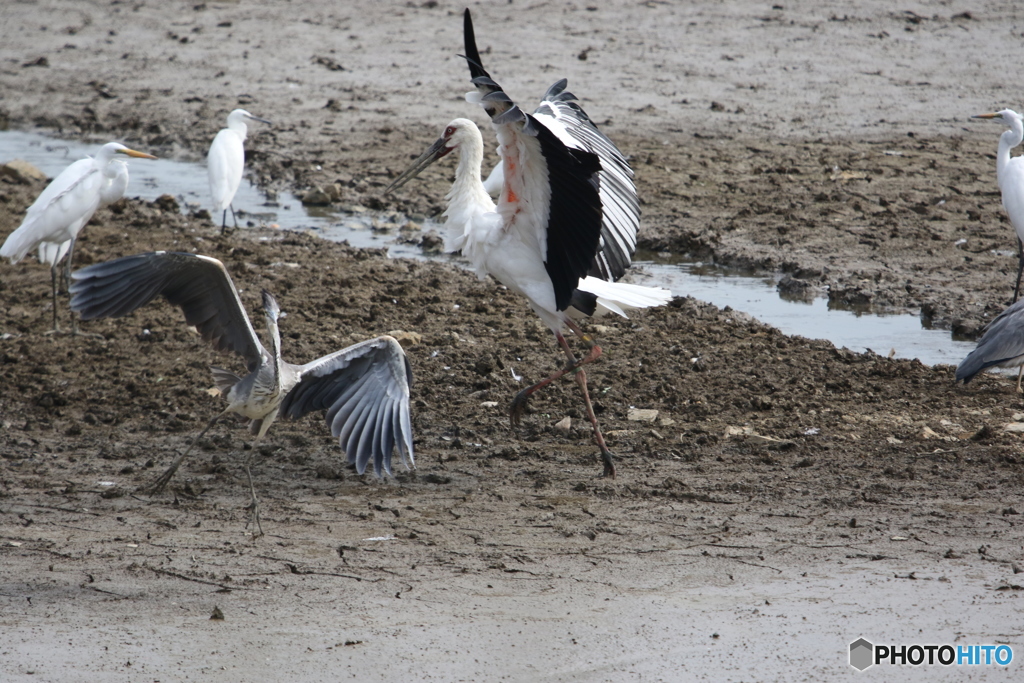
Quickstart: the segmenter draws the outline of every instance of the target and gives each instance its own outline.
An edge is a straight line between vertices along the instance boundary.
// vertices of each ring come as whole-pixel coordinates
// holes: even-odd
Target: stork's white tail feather
[[[596,295],[598,308],[595,315],[599,316],[606,312],[613,312],[623,317],[627,317],[626,311],[635,309],[659,306],[666,304],[672,297],[672,293],[668,289],[651,287],[619,282],[611,282],[588,276],[579,281],[578,289]]]

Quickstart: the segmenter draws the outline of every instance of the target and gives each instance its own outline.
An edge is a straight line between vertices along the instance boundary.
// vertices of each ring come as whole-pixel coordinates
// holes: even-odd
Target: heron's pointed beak
[[[246,118],[266,124],[271,125],[273,125],[271,121],[258,117],[252,115],[248,115]]]
[[[997,113],[985,113],[987,114],[974,115],[970,118],[979,119],[990,119],[1001,118],[1001,115]]]
[[[142,158],[156,160],[158,157],[142,152],[130,149],[117,150],[119,152],[134,158]]]
[[[384,194],[388,194],[397,189],[415,177],[430,165],[450,152],[452,148],[447,147],[447,138],[441,137],[403,173],[397,178],[385,189]]]

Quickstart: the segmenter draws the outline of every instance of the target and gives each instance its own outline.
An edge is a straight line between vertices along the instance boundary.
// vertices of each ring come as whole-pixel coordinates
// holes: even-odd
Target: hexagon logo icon
[[[851,666],[862,672],[873,665],[873,644],[862,637],[851,643],[849,647],[849,662]]]

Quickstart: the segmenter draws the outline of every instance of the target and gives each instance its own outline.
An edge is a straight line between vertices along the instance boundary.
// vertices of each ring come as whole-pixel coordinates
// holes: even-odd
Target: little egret
[[[65,280],[69,279],[76,237],[98,208],[111,203],[122,197],[127,187],[129,176],[126,162],[116,156],[123,155],[137,158],[156,159],[155,156],[130,149],[118,143],[112,142],[102,146],[95,158],[85,158],[71,164],[52,181],[29,208],[21,225],[9,235],[0,249],[0,256],[16,263],[32,250],[38,248],[38,260],[50,266],[51,271],[53,306],[53,331],[59,333],[57,297],[57,276],[59,263],[66,257]],[[77,321],[73,321],[73,332],[77,333]]]
[[[391,456],[396,448],[407,466],[414,463],[409,401],[412,377],[410,365],[400,344],[391,336],[382,336],[350,346],[302,365],[287,364],[281,356],[278,320],[283,316],[274,297],[264,290],[262,299],[271,349],[265,349],[254,331],[235,286],[221,261],[211,257],[177,252],[152,252],[122,258],[81,269],[72,275],[72,309],[80,313],[83,320],[127,315],[161,295],[182,309],[187,323],[196,327],[202,337],[220,352],[235,352],[245,360],[249,374],[241,378],[222,368],[211,368],[216,386],[229,405],[211,420],[183,454],[146,491],[160,492],[201,437],[223,416],[233,412],[251,420],[252,453],[279,414],[295,420],[312,411],[326,410],[326,422],[360,475],[372,459],[375,474],[391,473]]]
[[[1023,394],[1021,382],[1024,371],[1024,299],[1016,302],[1006,309],[989,324],[976,347],[957,367],[955,379],[967,383],[980,372],[990,367],[1019,368],[1016,391]]]
[[[614,461],[601,433],[588,393],[584,365],[597,359],[602,351],[569,315],[589,315],[612,311],[624,316],[627,309],[663,305],[672,295],[666,290],[612,282],[627,268],[633,250],[639,214],[632,173],[622,155],[592,124],[561,83],[549,88],[546,111],[532,116],[521,111],[482,68],[474,38],[468,9],[465,14],[466,51],[476,91],[466,97],[483,105],[496,130],[502,159],[501,192],[496,206],[481,180],[483,141],[477,125],[466,119],[453,119],[436,142],[387,188],[388,193],[408,182],[430,164],[456,150],[459,158],[452,188],[448,194],[446,251],[461,251],[481,278],[490,274],[513,291],[523,295],[554,334],[567,359],[567,365],[543,381],[518,393],[509,412],[513,423],[518,423],[532,393],[570,372],[575,374],[604,464],[603,476],[615,477]],[[588,354],[578,361],[561,331],[567,326],[588,348]]]
[[[1011,157],[1010,150],[1020,144],[1024,138],[1024,127],[1022,115],[1010,109],[1005,109],[999,112],[977,115],[971,118],[995,120],[1005,124],[1010,128],[1001,134],[997,154],[997,179],[1001,192],[1003,205],[1018,238],[1018,269],[1012,302],[1018,301],[1022,272],[1024,272],[1024,160],[1021,156]]]
[[[226,213],[229,208],[233,216],[234,228],[238,227],[233,208],[232,202],[241,182],[245,160],[244,145],[247,134],[246,119],[270,124],[270,121],[257,117],[242,109],[235,109],[227,116],[227,127],[220,130],[215,137],[208,153],[208,175],[215,212],[222,212],[222,233],[226,227]]]

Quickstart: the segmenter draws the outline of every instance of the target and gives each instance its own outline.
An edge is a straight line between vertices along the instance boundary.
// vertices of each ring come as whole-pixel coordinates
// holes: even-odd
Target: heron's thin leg
[[[555,334],[568,359],[567,365],[540,382],[519,392],[514,398],[510,407],[510,418],[513,425],[518,425],[530,396],[552,382],[577,369],[584,364],[595,360],[602,354],[599,346],[593,345],[586,357],[577,361],[566,341],[560,333]]]
[[[254,524],[254,537],[258,537],[263,535],[258,499],[256,494],[250,466],[252,459],[256,454],[258,445],[260,441],[276,418],[277,413],[276,409],[273,413],[263,418],[260,429],[251,446],[250,452],[245,461],[244,466],[247,476],[250,489],[251,498],[249,507],[251,514],[249,522],[247,522],[246,527],[250,524]]]
[[[166,486],[184,460],[191,452],[199,440],[229,411],[225,410],[213,418],[199,434],[192,441],[186,450],[174,460],[168,469],[157,479],[152,483],[146,486],[140,487],[138,490],[143,493],[154,494],[160,493]]]
[[[1024,271],[1024,245],[1018,237],[1018,269],[1015,287],[1013,297],[1011,304],[1016,302],[1018,298],[1022,274]]]
[[[225,232],[226,228],[226,219],[227,209],[222,210],[222,222],[221,231],[222,235]]]

